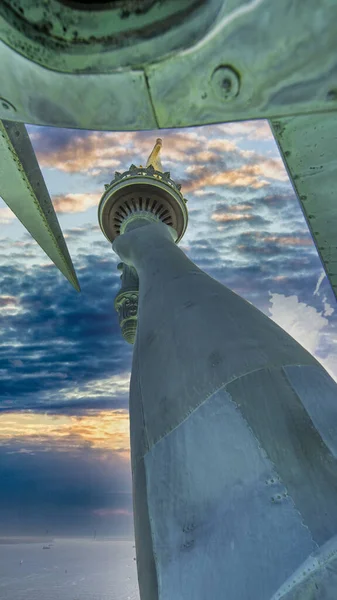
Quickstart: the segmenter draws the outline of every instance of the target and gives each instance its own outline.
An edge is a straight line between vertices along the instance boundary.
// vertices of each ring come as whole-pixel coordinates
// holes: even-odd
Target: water
[[[43,543],[19,544],[0,544],[0,600],[139,600],[135,555],[134,542],[120,541],[56,540],[49,550],[43,550]]]

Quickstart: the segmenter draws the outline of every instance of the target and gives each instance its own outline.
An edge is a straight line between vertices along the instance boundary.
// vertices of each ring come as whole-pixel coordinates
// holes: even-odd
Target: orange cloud
[[[230,207],[230,211],[237,211],[252,210],[252,206],[247,204],[240,204],[240,203],[236,205],[231,205]]]
[[[101,192],[93,193],[83,193],[60,195],[56,195],[52,197],[55,210],[59,213],[69,213],[84,212],[93,206],[97,206],[100,199],[104,191],[103,188]]]
[[[0,295],[0,307],[7,306],[12,306],[14,307],[18,305],[19,303],[18,299],[14,296],[4,295]]]
[[[287,174],[280,158],[266,158],[251,150],[241,150],[234,141],[226,139],[222,134],[228,132],[232,135],[242,134],[251,139],[269,139],[271,135],[268,123],[263,121],[217,125],[210,128],[217,137],[207,138],[207,128],[194,131],[169,131],[165,137],[162,158],[164,170],[177,163],[187,163],[186,173],[192,173],[193,180],[180,181],[183,193],[193,192],[209,186],[249,187],[257,189],[270,185],[268,179],[287,180]],[[144,136],[144,132],[92,132],[84,137],[75,135],[66,142],[63,147],[56,150],[36,151],[41,166],[54,168],[71,173],[76,172],[96,176],[105,171],[126,170],[132,164],[144,164],[152,149],[155,138],[149,140],[149,135]],[[216,166],[224,154],[235,155],[239,162],[250,162],[235,169],[221,171]],[[69,204],[71,209],[75,197],[84,195],[71,194],[71,195],[56,197],[62,213],[62,207]]]
[[[273,135],[267,120],[255,120],[253,121],[239,121],[231,123],[225,123],[218,126],[220,131],[221,131],[226,135],[230,135],[239,138],[245,137],[246,139],[253,140],[260,140],[273,141]]]
[[[300,238],[293,236],[268,236],[261,238],[263,242],[268,242],[277,243],[282,245],[305,246],[309,246],[313,245],[313,242],[309,237],[305,238]]]
[[[226,213],[214,213],[211,217],[211,219],[217,222],[231,222],[243,220],[249,220],[253,218],[253,216],[245,213],[234,214]]]
[[[82,137],[74,135],[63,147],[57,150],[44,151],[37,151],[36,154],[41,167],[55,168],[65,172],[90,172],[92,168],[100,169],[108,167],[113,169],[121,165],[125,157],[129,155],[130,151],[124,144],[132,141],[135,136],[133,132],[116,132],[98,133],[94,132],[85,137]]]
[[[129,460],[130,454],[129,423],[129,414],[127,410],[120,409],[112,411],[90,412],[82,416],[66,415],[52,415],[28,412],[12,413],[4,413],[0,415],[0,444],[9,443],[12,439],[19,440],[26,446],[39,444],[46,449],[51,448],[58,451],[68,451],[88,446],[92,448],[116,452],[123,459]]]
[[[6,295],[0,295],[0,313],[3,317],[11,315],[11,316],[20,314],[20,313],[24,312],[21,306],[20,299],[14,296]]]
[[[217,173],[210,169],[206,169],[200,170],[200,176],[191,181],[181,182],[184,194],[209,186],[247,187],[251,187],[255,189],[270,185],[269,182],[260,178],[263,174],[261,165],[255,164],[257,165],[245,165],[238,168]]]
[[[207,145],[208,149],[212,149],[217,151],[218,152],[230,152],[237,151],[237,147],[233,142],[226,139],[218,138],[220,139],[213,139],[209,141]]]

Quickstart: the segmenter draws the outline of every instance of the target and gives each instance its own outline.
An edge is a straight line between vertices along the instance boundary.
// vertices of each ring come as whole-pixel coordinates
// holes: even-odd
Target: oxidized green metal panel
[[[291,117],[272,120],[270,124],[284,162],[302,208],[306,220],[334,293],[337,299],[337,118],[336,113],[318,115]]]
[[[143,70],[119,70],[112,74],[104,74],[74,75],[52,71],[35,64],[12,50],[0,41],[0,74],[1,88],[0,95],[10,104],[9,108],[4,108],[0,97],[0,118],[21,121],[25,123],[63,127],[102,130],[130,130],[153,129],[157,127]]]
[[[9,207],[49,257],[74,287],[77,291],[81,291],[76,275],[57,217],[41,172],[25,126],[20,123],[0,120],[0,195]]]
[[[47,3],[38,0],[36,10],[29,20],[36,21],[29,29],[26,12],[29,1],[18,0],[18,5],[25,4],[25,15],[14,19],[12,13],[18,13],[18,8],[9,9],[10,1],[0,4],[0,66],[1,96],[5,103],[0,102],[0,118],[53,126],[115,131],[146,130],[158,128],[172,128],[241,120],[267,118],[337,110],[337,63],[336,40],[337,2],[333,0],[249,0],[219,0],[181,1],[185,12],[180,13],[180,2],[150,2],[146,12],[137,13],[136,2],[130,2],[130,15],[116,23],[108,10],[83,10],[83,23],[75,9],[65,24],[66,32],[62,33],[60,25],[60,3],[52,0]],[[165,13],[168,20],[170,10],[172,19],[167,30],[162,32],[159,16]],[[109,22],[117,37],[102,41]]]
[[[146,66],[147,77],[159,127],[166,128],[299,114],[337,109],[336,75],[337,71],[336,37],[337,3],[327,0],[320,1],[312,0],[253,1],[244,3],[237,0],[230,0],[224,4],[223,17],[202,41],[189,49],[176,54],[161,62]],[[222,77],[219,68],[222,64]]]

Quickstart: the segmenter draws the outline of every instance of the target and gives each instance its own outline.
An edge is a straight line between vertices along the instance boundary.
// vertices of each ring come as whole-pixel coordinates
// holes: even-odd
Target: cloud
[[[279,253],[280,251],[284,252],[284,249],[289,249],[299,247],[310,248],[314,249],[313,241],[309,233],[299,233],[295,235],[271,234],[266,232],[256,231],[252,232],[243,232],[241,236],[238,248],[241,252],[245,252],[249,253],[255,251],[260,251],[262,252],[267,251],[271,253]]]
[[[309,235],[298,236],[276,235],[269,235],[260,238],[261,242],[265,242],[269,243],[270,242],[279,244],[283,246],[312,246],[313,242]]]
[[[299,301],[297,296],[285,296],[281,294],[271,293],[270,298],[271,307],[270,308],[270,317],[284,329],[305,348],[311,353],[314,353],[319,344],[321,330],[328,325],[328,320],[313,307]]]
[[[77,132],[71,132],[65,135],[52,132],[44,132],[41,130],[39,138],[32,140],[40,166],[57,169],[66,173],[85,172],[90,173],[93,169],[100,170],[109,168],[110,170],[119,166],[129,154],[129,149],[123,145],[127,142],[131,142],[136,135],[132,132],[125,132],[122,134],[118,132],[99,133],[95,132],[85,132],[85,135]],[[55,135],[59,135],[59,144],[55,146],[51,141],[55,139]],[[120,141],[123,136],[124,144]],[[46,144],[46,137],[48,141]]]
[[[118,258],[111,253],[108,260],[98,255],[78,255],[74,267],[81,265],[81,284],[82,292],[79,298],[53,264],[45,268],[35,265],[27,269],[13,263],[9,266],[0,266],[0,276],[2,291],[0,313],[0,365],[2,379],[0,399],[0,407],[6,410],[24,408],[58,411],[85,411],[90,405],[103,408],[126,408],[128,400],[128,379],[131,367],[132,347],[125,343],[121,335],[117,314],[113,306],[113,299],[120,286],[119,273],[116,268]]]
[[[218,213],[213,213],[210,218],[218,222],[228,222],[232,223],[232,222],[244,220],[246,221],[254,218],[252,215],[243,213],[232,214]]]
[[[3,295],[1,296],[0,294],[0,308],[3,307],[16,307],[18,304],[19,303],[17,298],[15,296]]]
[[[91,537],[96,529],[98,537],[126,535],[133,538],[132,505],[132,491],[130,463],[120,453],[89,446],[66,448],[64,452],[56,450],[37,442],[25,447],[22,440],[11,439],[6,445],[0,446],[0,478],[7,483],[2,488],[0,499],[0,524],[2,535],[44,535],[47,528],[50,536],[84,536]]]
[[[224,139],[222,125],[183,131],[168,130],[164,133],[163,161],[164,168],[175,168],[176,179],[181,182],[184,194],[208,185],[237,187],[242,186],[253,186],[256,190],[269,184],[268,179],[287,181],[287,175],[281,159],[267,157],[253,150],[240,148],[235,140]],[[57,135],[56,146],[51,143],[53,132],[46,128],[46,136],[42,129],[33,141],[41,168],[50,168],[69,173],[81,173],[87,177],[96,178],[101,182],[102,178],[110,176],[115,169],[125,170],[132,164],[144,164],[152,149],[155,139],[153,132],[84,132],[75,132],[71,135]],[[269,126],[265,121],[254,124],[250,123],[238,124],[241,132],[249,139],[253,131],[264,139],[272,140],[271,134],[266,135]],[[185,177],[181,171],[181,167],[185,163]]]
[[[9,207],[1,207],[0,205],[0,224],[3,225],[9,224],[11,222],[15,219],[16,219],[16,215],[13,213]],[[1,197],[0,200],[2,200]]]
[[[245,138],[251,140],[275,141],[273,135],[267,120],[260,120],[258,121],[245,121],[221,124],[218,126],[218,130],[225,135],[234,137],[237,141]]]
[[[52,196],[53,204],[55,209],[57,213],[72,213],[83,212],[94,206],[97,206],[102,195],[103,191],[95,193],[79,193],[75,194],[55,195]]]
[[[193,179],[181,181],[184,194],[187,194],[201,188],[220,186],[226,185],[230,187],[250,186],[251,188],[256,189],[270,185],[265,179],[260,179],[261,171],[259,165],[244,165],[236,169],[232,169],[220,172],[215,172],[212,170],[204,168],[199,169],[195,168],[192,172],[195,176]]]
[[[299,301],[298,296],[287,296],[275,293],[270,293],[270,304],[269,313],[271,318],[286,331],[309,352],[317,357],[318,352],[320,348],[322,338],[322,334],[328,326],[329,322],[323,311],[319,311],[314,307]],[[333,378],[337,381],[337,372],[331,360],[334,357],[328,356],[327,358],[317,358],[328,371]]]
[[[319,292],[320,287],[323,281],[326,276],[324,271],[322,269],[322,271],[319,277],[317,282],[316,287],[313,293],[315,295],[317,295]]]
[[[14,440],[21,443],[26,449],[38,445],[42,448],[62,452],[72,452],[75,448],[88,447],[113,451],[128,461],[130,456],[129,423],[129,415],[127,409],[100,411],[91,407],[84,415],[77,414],[73,415],[40,413],[31,411],[27,412],[6,412],[0,414],[1,429],[0,434],[0,446],[4,446]]]

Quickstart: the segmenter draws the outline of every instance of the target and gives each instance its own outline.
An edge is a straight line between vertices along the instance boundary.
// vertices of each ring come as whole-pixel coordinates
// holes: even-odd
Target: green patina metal
[[[72,262],[53,206],[28,135],[24,124],[7,121],[0,121],[0,178],[1,184],[0,193],[2,198],[53,262],[78,292],[80,288]]]
[[[41,66],[64,73],[109,73],[116,69],[135,67],[158,60],[172,52],[180,51],[204,36],[214,22],[222,4],[222,0],[164,0],[116,0],[112,2],[83,4],[79,2],[50,0],[18,0],[14,3],[10,0],[5,0],[0,3],[0,37],[8,46],[25,57]]]
[[[137,325],[138,298],[139,296],[139,282],[137,273],[135,268],[124,263],[119,263],[118,269],[122,271],[121,277],[121,288],[118,294],[116,295],[114,305],[119,317],[119,323],[123,337],[129,344],[134,344],[136,335]]]
[[[131,165],[128,171],[123,173],[115,172],[114,178],[111,183],[105,185],[105,189],[98,208],[98,217],[100,228],[107,239],[112,242],[119,236],[133,229],[155,222],[162,222],[171,227],[174,233],[176,244],[182,238],[186,230],[188,220],[187,201],[180,192],[181,185],[174,182],[170,177],[170,172],[163,172],[160,156],[162,140],[158,138],[147,161],[146,167]],[[119,323],[123,337],[128,343],[133,344],[136,337],[139,288],[139,282],[137,273],[134,267],[120,262],[117,268],[122,271],[121,278],[121,288],[116,297],[114,305],[119,317]],[[161,188],[165,190],[165,196],[161,198],[162,204],[157,201],[158,192]],[[129,189],[133,190],[131,196],[126,193]],[[145,187],[147,197],[143,197],[143,191]]]
[[[156,211],[153,205],[152,210],[147,210],[138,200],[139,194],[150,196],[156,193],[163,203],[170,203],[172,222],[168,221],[177,231],[176,243],[180,241],[186,230],[188,221],[187,200],[181,192],[181,185],[171,180],[170,173],[156,170],[152,164],[144,167],[132,164],[128,170],[122,173],[116,172],[114,178],[110,183],[105,185],[105,190],[99,203],[98,212],[99,224],[106,239],[112,242],[116,236],[124,232],[126,228],[133,221],[141,216],[151,221],[162,220],[160,210]],[[136,199],[130,198],[125,202],[126,193],[134,195]],[[123,207],[118,215],[118,203]]]
[[[91,6],[80,10],[77,3],[64,5],[56,0],[44,1],[17,0],[15,4],[7,0],[0,5],[0,77],[2,84],[1,95],[16,108],[16,119],[25,122],[66,127],[122,131],[191,126],[230,121],[330,112],[337,109],[336,79],[337,65],[335,26],[337,18],[337,4],[332,0],[308,0],[304,2],[264,0],[202,0],[193,0],[141,3],[133,1],[115,2],[97,10]],[[222,79],[220,69],[227,70]]]
[[[337,160],[337,120],[335,112],[330,114],[318,115],[314,119],[310,116],[301,116],[274,120],[270,123],[281,154],[294,188],[330,284],[337,300],[337,195],[336,188]]]

